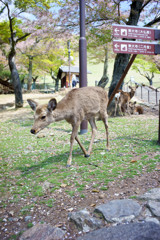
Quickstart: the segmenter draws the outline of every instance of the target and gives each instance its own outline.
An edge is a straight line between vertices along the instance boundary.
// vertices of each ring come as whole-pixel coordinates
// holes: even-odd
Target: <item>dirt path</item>
[[[4,121],[10,119],[20,118],[24,116],[25,116],[26,113],[30,112],[30,108],[28,106],[27,99],[33,99],[38,102],[41,103],[46,103],[52,98],[56,98],[58,102],[63,96],[64,96],[67,90],[59,93],[49,94],[41,93],[37,92],[27,93],[23,94],[23,102],[24,100],[23,108],[17,109],[15,109],[14,104],[15,99],[14,94],[2,95],[0,95],[0,121]]]

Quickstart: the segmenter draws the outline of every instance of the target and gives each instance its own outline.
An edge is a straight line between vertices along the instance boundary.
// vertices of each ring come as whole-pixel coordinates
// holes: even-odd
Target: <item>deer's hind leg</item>
[[[116,116],[117,109],[118,103],[117,99],[115,99],[115,109],[114,116]]]
[[[93,117],[91,118],[90,118],[89,122],[91,126],[92,130],[91,140],[90,143],[88,151],[88,154],[89,156],[92,150],[92,146],[95,138],[96,132],[97,134],[97,129],[95,121],[95,118]]]
[[[123,116],[122,110],[122,106],[121,102],[118,103],[119,109],[121,116]]]
[[[70,139],[70,150],[69,157],[67,163],[67,167],[70,167],[72,161],[72,157],[73,145],[76,137],[78,133],[78,129],[80,124],[78,123],[74,124],[72,126],[72,133]]]
[[[77,142],[82,150],[85,156],[85,157],[89,157],[89,154],[88,156],[87,152],[81,143],[77,135],[75,138]]]
[[[109,139],[108,124],[108,115],[106,111],[105,111],[101,114],[101,118],[105,126],[106,134],[106,147],[108,151],[109,149]]]

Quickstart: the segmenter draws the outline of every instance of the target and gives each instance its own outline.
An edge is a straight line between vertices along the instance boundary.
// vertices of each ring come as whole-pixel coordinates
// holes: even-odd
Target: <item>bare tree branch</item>
[[[23,39],[30,35],[32,34],[30,33],[26,33],[26,34],[16,40],[16,44],[18,41],[24,40]]]
[[[147,0],[144,4],[140,10],[141,13],[142,11],[142,10],[153,0]]]
[[[156,23],[160,22],[160,17],[158,17],[154,19],[145,25],[144,27],[148,27],[151,26]]]

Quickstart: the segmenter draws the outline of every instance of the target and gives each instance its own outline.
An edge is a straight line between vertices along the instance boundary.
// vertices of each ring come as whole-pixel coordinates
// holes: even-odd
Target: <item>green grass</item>
[[[87,70],[91,72],[91,74],[87,74],[88,84],[88,86],[95,86],[95,82],[97,81],[99,82],[103,74],[104,63],[102,63],[102,62],[98,64],[99,63],[94,64],[90,62],[89,58],[88,56],[87,65]],[[123,80],[127,83],[130,79],[132,77],[134,77],[134,80],[139,83],[143,83],[147,85],[149,85],[149,81],[143,76],[142,77],[139,73],[132,69],[132,67],[131,67],[127,74],[125,80]],[[107,85],[107,87],[109,87],[112,79],[114,63],[114,58],[113,58],[109,60],[108,67],[108,71],[109,81]],[[49,86],[54,89],[55,85],[54,83],[53,85],[53,80],[49,75],[47,76],[46,77],[46,81],[48,88]],[[159,80],[159,74],[155,74],[155,75],[153,79],[153,86],[156,87],[160,87]],[[44,77],[40,77],[42,78],[39,78],[39,83],[44,84]],[[75,64],[75,66],[79,66],[77,65],[78,61],[78,57],[76,57]]]
[[[99,81],[101,78],[103,74],[104,63],[95,64],[91,63],[90,62],[88,59],[87,68],[92,74],[88,74],[87,76],[88,80],[88,85],[91,86],[95,86],[95,81]],[[144,77],[139,74],[139,73],[132,69],[132,67],[131,67],[126,76],[124,82],[126,82],[126,83],[131,80],[129,79],[132,77],[134,77],[134,80],[139,83],[143,83],[147,85],[149,85],[149,81]],[[109,81],[107,85],[107,87],[109,87],[111,82],[113,73],[114,59],[110,59],[109,62],[108,67],[108,71]],[[158,87],[160,86],[159,81],[159,74],[155,74],[155,76],[153,80],[153,85],[154,87]]]
[[[1,205],[5,208],[5,195],[9,192],[12,197],[9,202],[18,203],[20,198],[27,198],[41,197],[46,194],[42,184],[46,181],[53,186],[47,190],[52,193],[57,189],[61,188],[61,183],[66,184],[65,192],[72,197],[77,194],[85,199],[84,191],[87,185],[92,185],[92,189],[99,189],[107,191],[109,182],[117,179],[132,178],[136,175],[143,173],[144,169],[147,171],[153,171],[160,160],[160,148],[157,144],[158,128],[158,119],[141,118],[137,117],[133,118],[127,118],[119,117],[117,118],[109,118],[110,151],[108,153],[105,149],[106,144],[104,127],[101,121],[97,122],[98,130],[98,134],[96,138],[96,142],[93,146],[93,152],[89,158],[84,158],[83,154],[78,145],[74,143],[72,167],[66,168],[67,159],[69,154],[69,138],[70,126],[64,121],[52,124],[49,128],[54,129],[54,136],[49,135],[44,138],[38,138],[30,134],[30,129],[33,122],[28,119],[25,121],[10,121],[1,123],[0,129],[1,133],[0,146],[1,151],[0,156],[0,174],[1,178],[0,183],[0,195],[4,200]],[[88,148],[91,132],[88,126],[88,134],[79,136],[86,149]],[[53,206],[55,200],[51,199],[42,203],[49,207]],[[25,208],[22,213],[29,212],[29,205],[28,209]],[[138,157],[138,161],[132,162],[134,157]],[[153,152],[155,157],[150,157]]]

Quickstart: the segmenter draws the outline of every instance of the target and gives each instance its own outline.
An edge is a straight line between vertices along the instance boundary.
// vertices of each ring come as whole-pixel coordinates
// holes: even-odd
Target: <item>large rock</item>
[[[156,188],[152,189],[142,195],[138,196],[137,195],[137,199],[146,200],[151,200],[160,201],[160,188]]]
[[[81,210],[77,212],[70,213],[69,219],[75,223],[78,228],[84,232],[87,232],[98,228],[102,226],[102,222],[100,220],[90,216],[90,213],[85,209],[83,210]]]
[[[123,224],[118,226],[106,228],[99,229],[89,233],[81,237],[78,237],[77,240],[160,240],[160,225],[156,224],[152,222],[149,222],[145,223],[135,223]]]
[[[108,222],[120,222],[127,221],[129,222],[137,216],[139,215],[142,209],[140,205],[135,201],[128,199],[123,199],[121,200],[113,200],[105,204],[103,204],[95,208],[95,212],[101,213]]]
[[[38,224],[33,227],[29,229],[25,232],[23,234],[20,238],[20,240],[59,240],[63,239],[64,235],[65,235],[65,231],[61,230],[62,229],[55,227],[50,226],[52,225],[46,224]]]
[[[151,201],[148,201],[147,206],[150,210],[154,216],[159,217],[160,217],[160,202],[153,201],[149,200]]]

